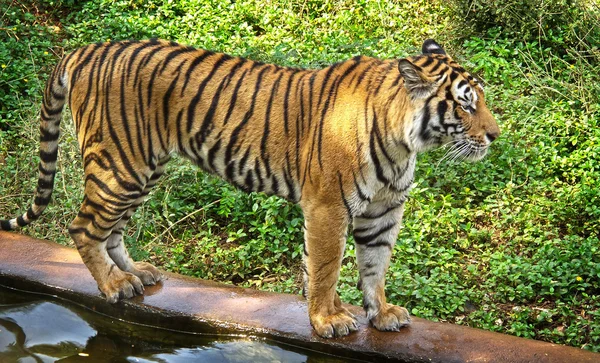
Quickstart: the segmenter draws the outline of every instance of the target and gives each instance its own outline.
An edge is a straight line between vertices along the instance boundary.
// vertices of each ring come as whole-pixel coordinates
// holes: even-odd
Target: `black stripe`
[[[77,61],[76,60],[77,66],[71,71],[71,85],[70,89],[73,90],[73,86],[77,80],[79,74],[86,65],[91,61],[95,54],[97,50],[101,48],[105,48],[104,52],[107,52],[109,47],[104,47],[103,43],[97,43],[81,48],[81,55]],[[81,59],[84,55],[86,50],[90,49],[90,51],[86,56],[82,61]]]
[[[236,161],[232,161],[228,163],[225,172],[226,172],[226,176],[229,181],[233,182],[234,178],[235,162]],[[241,172],[240,173],[241,175]]]
[[[353,178],[355,187],[357,191],[359,198],[364,201],[366,200],[370,201],[370,198],[366,196],[364,192],[362,190],[356,178],[356,176],[353,172]]]
[[[219,139],[209,150],[207,156],[208,160],[208,164],[209,166],[213,171],[216,170],[214,163],[216,158],[216,155],[219,150],[221,146],[221,139]]]
[[[456,72],[461,73],[465,73],[466,71],[463,67],[459,66],[452,66],[452,67]]]
[[[150,47],[153,47],[159,44],[156,40],[152,41],[145,42],[132,51],[128,58],[128,62],[125,68],[125,73],[128,81],[131,76],[131,72],[134,63],[137,58],[141,52],[143,50]],[[136,72],[136,76],[134,79],[134,86],[137,82],[138,76],[141,70],[139,66]],[[157,47],[151,52],[154,53],[158,51],[158,50],[163,49]]]
[[[271,112],[274,98],[277,91],[279,87],[279,84],[284,73],[282,71],[274,83],[271,88],[271,93],[268,101],[267,106],[265,113],[264,127],[262,131],[262,135],[260,147],[261,158],[264,163],[266,171],[266,178],[270,177],[271,171],[269,162],[269,158],[267,154],[267,141],[269,136],[270,130],[270,124]]]
[[[41,129],[40,127],[40,142],[52,142],[58,140],[59,136],[59,132],[57,132],[53,133],[46,129],[42,127]]]
[[[27,218],[31,221],[36,220],[39,216],[40,215],[36,215],[33,210],[32,207],[29,207],[26,213]]]
[[[147,106],[150,107],[152,103],[152,95],[154,87],[154,85],[158,82],[155,82],[155,80],[158,75],[158,69],[159,68],[155,67],[151,74],[146,87],[147,87]],[[140,83],[140,88],[141,86],[141,81]]]
[[[54,182],[53,178],[49,181],[39,178],[38,181],[38,188],[43,190],[44,189],[52,189]]]
[[[261,173],[261,171],[258,159],[255,159],[254,171],[255,171],[257,177],[258,183],[257,191],[263,191],[264,189],[264,182]]]
[[[39,169],[40,173],[46,176],[54,175],[56,172],[56,170],[49,170],[45,168],[43,168],[45,167],[41,164],[38,165],[38,171]]]
[[[279,195],[279,183],[275,175],[272,175],[271,178],[271,187],[272,191],[275,195]]]
[[[414,180],[412,177],[407,184],[401,187],[396,187],[393,185],[389,185],[388,187],[396,192],[401,193],[405,192],[410,189]]]
[[[139,62],[136,67],[136,73],[133,84],[135,86],[142,86],[141,81],[146,76],[149,71],[147,67],[150,62],[155,56],[159,55],[160,51],[168,47],[164,45],[160,45],[156,44],[154,48],[141,58]],[[158,69],[155,65],[154,70],[156,72],[158,72]],[[143,78],[139,78],[142,76]]]
[[[333,91],[337,84],[340,79],[338,75],[334,81],[331,86],[325,103],[322,109],[321,116],[319,122],[318,132],[317,155],[318,162],[321,169],[323,168],[322,163],[322,148],[323,130],[323,126],[325,122],[325,117],[328,110],[329,110],[330,102],[334,93]],[[322,87],[325,88],[325,86]],[[335,97],[334,100],[335,103]]]
[[[48,107],[45,106],[42,108],[42,112],[49,116],[48,118],[52,117],[50,116],[55,116],[61,113],[63,109],[63,107],[61,106],[55,109]]]
[[[220,100],[221,94],[227,81],[228,83],[232,75],[243,63],[242,61],[238,61],[228,73],[228,76],[223,78],[213,96],[209,109],[207,110],[199,132],[196,136],[197,144],[199,148],[204,142],[213,128],[212,121],[213,123],[214,114]],[[230,58],[225,57],[221,57],[216,63],[211,73],[200,86],[203,90],[209,80],[217,69],[221,67],[222,63]],[[188,128],[189,126],[189,119],[188,121]]]
[[[131,205],[131,202],[127,201],[125,201],[121,202],[112,200],[106,197],[101,194],[97,193],[97,197],[99,198],[106,204],[114,206],[124,211],[128,209]],[[135,199],[137,199],[138,195]]]
[[[253,191],[254,183],[254,181],[252,175],[252,170],[249,169],[246,174],[246,177],[244,183],[245,183],[245,187],[248,188],[249,191]]]
[[[113,172],[113,176],[119,184],[123,187],[128,191],[133,191],[140,192],[144,189],[139,185],[135,184],[125,180],[121,177],[116,169],[115,161],[111,154],[106,150],[101,150],[101,157],[95,153],[91,153],[87,155],[84,161],[84,168],[88,166],[93,160],[100,167],[105,170],[110,170]],[[108,163],[108,165],[104,163],[105,159]]]
[[[428,71],[431,73],[435,73],[440,67],[443,63],[439,61],[437,61],[436,65]]]
[[[6,231],[12,230],[10,222],[10,220],[0,220],[0,229]]]
[[[350,74],[357,68],[360,63],[359,64],[360,57],[355,57],[351,59],[354,61],[349,67],[345,69],[341,75],[339,75],[339,79],[338,84],[339,84]]]
[[[166,55],[163,60],[162,65],[159,72],[163,73],[166,68],[171,61],[179,55],[196,51],[196,49],[191,47],[187,47],[185,48],[177,48]]]
[[[243,173],[244,168],[246,167],[247,161],[250,155],[250,147],[248,147],[241,160],[240,161],[238,168],[238,174],[242,175]]]
[[[248,72],[248,70],[244,70],[244,71],[238,80],[235,87],[233,92],[232,93],[232,97],[229,103],[229,107],[227,113],[223,122],[223,126],[227,124],[230,118],[237,101],[237,96],[240,88],[245,77]]]
[[[358,217],[358,218],[367,219],[376,219],[380,218],[384,216],[390,212],[400,207],[404,202],[404,201],[398,205],[392,206],[381,212],[373,215],[369,214],[364,214]]]
[[[40,206],[45,206],[49,204],[51,196],[50,195],[46,197],[36,196],[34,199],[34,204]]]
[[[82,204],[87,205],[99,212],[102,212],[112,216],[113,215],[118,215],[125,212],[130,207],[121,208],[113,206],[109,207],[113,210],[108,209],[104,204],[95,203],[86,197],[84,197],[84,200]]]
[[[101,227],[98,229],[106,229],[106,228],[99,226],[99,225],[96,220],[96,216],[100,217],[102,220],[110,224],[113,224],[117,222],[122,219],[122,218],[119,212],[119,214],[108,214],[114,218],[109,218],[104,216],[100,213],[85,213],[81,211],[78,212],[78,217],[83,218],[85,218],[92,221],[92,223],[97,227]]]
[[[376,132],[375,133],[376,126],[373,126],[373,128],[371,131],[369,149],[371,158],[375,167],[377,179],[386,185],[390,185],[390,180],[385,176],[384,171],[378,156],[377,156],[375,136]],[[375,121],[373,125],[376,125]]]
[[[372,241],[376,239],[381,235],[389,231],[395,226],[396,226],[396,223],[392,223],[377,231],[367,235],[363,236],[357,236],[355,232],[354,237],[354,239],[356,243],[362,245],[367,244]]]
[[[445,119],[445,115],[448,109],[448,105],[447,102],[442,101],[438,103],[437,110],[438,116],[441,123],[443,124]]]
[[[90,221],[91,222],[93,227],[99,230],[107,230],[111,228],[112,227],[104,227],[97,222],[95,216],[98,215],[100,216],[100,214],[86,213],[80,211],[77,216],[79,218],[84,219],[84,218]],[[111,226],[115,223],[113,222],[112,221]],[[104,219],[106,218],[102,217],[100,218]]]
[[[425,60],[422,64],[419,64],[420,67],[425,68],[432,64],[434,61],[435,60],[431,57],[425,57],[424,56]]]
[[[449,78],[451,83],[452,83],[458,78],[459,74],[455,72],[453,72],[451,73]]]
[[[143,156],[146,161],[151,160],[150,154],[151,154],[150,148],[148,153],[146,153],[145,148],[147,146],[143,141],[143,129],[145,124],[146,114],[144,108],[143,96],[142,87],[138,87],[137,99],[134,105],[134,120],[136,128],[137,142],[136,142],[138,149],[139,153]]]
[[[70,226],[69,231],[70,235],[79,234],[83,233],[87,238],[94,240],[98,242],[104,242],[105,240],[106,239],[91,234],[87,229],[83,228],[71,228]]]
[[[226,165],[231,160],[234,148],[237,142],[238,136],[246,124],[250,119],[253,115],[257,97],[260,90],[263,76],[265,72],[269,70],[269,66],[265,66],[259,73],[256,80],[253,94],[251,99],[251,103],[250,107],[245,114],[241,122],[236,127],[231,134],[230,139],[228,145],[226,149],[225,158]]]
[[[133,141],[130,129],[130,123],[128,119],[127,109],[127,105],[129,104],[126,94],[125,77],[120,77],[120,105],[119,103],[121,119],[120,122],[124,131],[131,154],[135,157],[136,154],[134,148],[135,144]],[[114,71],[114,62],[113,67],[111,71]],[[109,95],[106,95],[107,100]],[[129,97],[129,92],[127,92]],[[116,59],[116,55],[114,58]]]
[[[131,177],[135,179],[139,185],[143,184],[141,179],[134,167],[132,165],[125,151],[123,148],[119,139],[119,136],[113,126],[113,122],[110,122],[109,112],[107,112],[107,120],[108,130],[113,143],[115,144],[115,147],[119,154],[121,162],[125,169]],[[105,149],[101,152],[106,156],[108,153]],[[141,192],[141,187],[138,186],[138,188]],[[134,185],[130,183],[126,184]],[[128,190],[132,189],[126,188]]]
[[[204,51],[203,53],[198,56],[191,62],[189,67],[185,75],[184,79],[184,83],[182,87],[181,96],[183,96],[186,88],[189,82],[191,74],[199,64],[203,62],[206,58],[214,54],[216,54],[215,53],[208,51]]]
[[[327,86],[328,81],[331,76],[331,75],[335,69],[339,67],[340,63],[336,63],[328,67],[327,71],[324,76],[324,77],[321,81],[320,86],[321,84],[321,88],[317,105],[320,105],[322,101],[323,95]]]
[[[289,103],[290,91],[293,79],[296,73],[297,72],[294,72],[290,74],[287,84],[285,92],[284,102],[283,106],[284,118],[284,130],[286,135],[288,135],[289,131]]]
[[[423,140],[427,140],[430,138],[429,131],[427,127],[431,117],[431,115],[429,107],[432,100],[435,96],[435,94],[425,101],[425,103],[423,107],[423,113],[421,121],[421,128],[420,133],[421,137]]]
[[[361,84],[365,77],[367,73],[371,68],[371,64],[369,63],[367,63],[362,71],[358,76],[355,87],[355,90]]]
[[[374,95],[378,95],[380,90],[381,89],[383,85],[385,80],[386,80],[388,75],[392,69],[397,69],[397,67],[394,67],[395,63],[389,63],[385,69],[382,73],[378,78],[379,79],[379,83],[374,91]]]
[[[44,163],[48,163],[55,162],[57,159],[58,149],[53,150],[55,151],[48,152],[44,150],[40,150],[40,158]]]
[[[315,70],[309,78],[308,89],[309,90],[308,97],[308,129],[310,130],[312,122],[313,96],[315,79],[317,75],[317,73]]]
[[[386,149],[380,132],[378,126],[377,120],[377,116],[375,112],[375,110],[373,110],[373,129],[375,133],[377,143],[378,143],[380,149],[385,157],[392,166],[396,164],[395,163],[394,161],[388,153]]]
[[[124,182],[119,180],[118,179],[119,185],[128,191],[133,191],[137,193],[129,197],[114,192],[110,189],[108,185],[101,181],[96,175],[92,174],[88,174],[85,179],[85,184],[89,181],[93,182],[96,186],[106,194],[123,202],[128,201],[132,199],[136,199],[142,191],[135,186]]]
[[[352,218],[352,212],[345,195],[343,188],[343,184],[341,172],[338,171],[338,182],[340,190],[342,200],[347,212],[348,217],[351,218]]]
[[[18,218],[17,216],[17,224],[19,227],[23,227],[27,225],[28,223],[24,220],[23,216],[19,216]]]
[[[213,78],[215,74],[223,64],[227,60],[231,58],[221,53],[218,60],[214,64],[210,72],[203,80],[199,85],[198,90],[196,94],[188,106],[187,132],[190,133],[194,124],[196,108],[209,81]],[[206,138],[207,130],[211,120],[206,117],[205,118],[202,125],[200,131],[201,138],[198,145],[199,148]]]
[[[289,155],[286,151],[286,170],[284,170],[283,177],[284,175],[284,180],[288,189],[288,194],[287,198],[290,200],[295,201],[296,199],[295,191],[292,178],[291,171],[291,167],[289,157]]]

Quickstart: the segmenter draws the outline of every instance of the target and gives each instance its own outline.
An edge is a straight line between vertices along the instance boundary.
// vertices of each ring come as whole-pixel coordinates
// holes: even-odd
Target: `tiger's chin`
[[[471,162],[477,162],[481,160],[487,155],[488,147],[474,147],[474,148],[466,150],[462,155],[464,160]]]

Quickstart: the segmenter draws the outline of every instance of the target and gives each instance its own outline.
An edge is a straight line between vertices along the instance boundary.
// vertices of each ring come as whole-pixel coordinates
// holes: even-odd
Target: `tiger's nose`
[[[499,135],[499,132],[497,131],[486,132],[486,137],[488,138],[490,143],[494,141]]]

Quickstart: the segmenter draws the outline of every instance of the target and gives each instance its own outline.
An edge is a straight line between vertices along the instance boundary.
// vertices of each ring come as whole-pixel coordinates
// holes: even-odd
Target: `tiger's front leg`
[[[342,305],[336,291],[337,283],[347,235],[348,220],[347,213],[344,207],[338,207],[325,204],[321,204],[317,206],[310,206],[302,205],[305,218],[305,283],[307,287],[306,296],[308,300],[310,321],[317,334],[322,337],[327,338],[344,336],[358,329],[354,316],[346,309]]]
[[[389,266],[392,251],[400,229],[404,206],[403,198],[398,202],[382,201],[372,203],[362,215],[354,219],[354,228],[353,232],[356,245],[357,260],[360,274],[359,287],[363,292],[363,305],[369,320],[374,327],[381,331],[399,331],[401,327],[408,325],[411,321],[408,311],[404,308],[387,303],[385,293],[385,275]]]

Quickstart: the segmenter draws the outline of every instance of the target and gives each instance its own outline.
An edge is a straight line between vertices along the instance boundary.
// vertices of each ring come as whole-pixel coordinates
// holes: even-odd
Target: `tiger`
[[[132,261],[123,242],[123,228],[164,172],[171,155],[177,154],[245,191],[279,196],[300,205],[304,218],[304,241],[302,266],[309,321],[316,334],[324,338],[342,337],[358,330],[357,318],[344,306],[336,290],[342,259],[350,228],[354,239],[359,276],[358,287],[363,293],[363,307],[369,323],[379,331],[398,331],[412,322],[407,309],[386,302],[385,277],[401,225],[405,203],[413,186],[417,154],[445,145],[459,158],[475,161],[482,159],[501,131],[485,102],[482,84],[449,56],[439,44],[430,38],[422,44],[422,54],[404,58],[383,60],[360,55],[321,69],[294,68],[265,63],[157,39],[101,42],[81,47],[68,54],[57,64],[46,83],[40,114],[39,178],[33,202],[26,212],[16,218],[0,221],[0,230],[14,230],[38,219],[50,201],[55,178],[61,115],[67,102],[74,122],[85,175],[83,202],[68,231],[83,261],[109,304],[144,293],[144,285],[155,285],[165,277],[159,269],[149,263]]]

